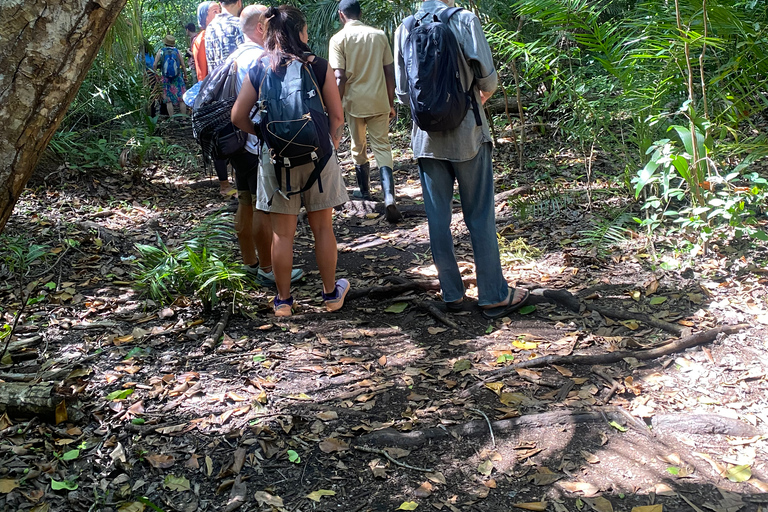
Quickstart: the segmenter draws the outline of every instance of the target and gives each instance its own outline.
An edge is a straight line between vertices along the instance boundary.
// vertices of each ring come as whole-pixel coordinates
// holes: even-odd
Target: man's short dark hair
[[[195,24],[193,23],[189,23],[185,25],[185,29],[191,32],[195,32],[196,30]]]
[[[344,14],[348,18],[355,19],[359,19],[361,15],[361,8],[359,0],[340,0],[338,7],[338,11]]]
[[[238,0],[220,0],[221,5],[222,4],[229,5],[237,3]]]

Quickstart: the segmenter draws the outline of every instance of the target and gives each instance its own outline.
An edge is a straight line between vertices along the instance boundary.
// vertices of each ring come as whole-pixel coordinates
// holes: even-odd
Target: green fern
[[[542,187],[540,186],[530,193],[526,195],[513,198],[508,201],[508,205],[516,214],[521,219],[542,217],[561,213],[574,204],[579,192],[563,188],[555,185]]]
[[[134,274],[137,288],[154,300],[162,304],[172,303],[179,295],[186,294],[195,295],[201,302],[205,310],[209,311],[223,299],[231,299],[234,304],[250,286],[259,286],[236,259],[234,250],[236,243],[232,215],[227,213],[209,216],[188,232],[186,239],[179,248],[168,248],[158,235],[157,246],[143,245],[136,246],[140,256],[137,262],[137,270]]]
[[[597,255],[603,257],[608,255],[615,247],[626,243],[633,232],[624,225],[631,223],[632,219],[630,215],[626,213],[622,213],[613,219],[596,218],[594,227],[579,232],[582,238],[576,242],[579,246],[586,247]]]

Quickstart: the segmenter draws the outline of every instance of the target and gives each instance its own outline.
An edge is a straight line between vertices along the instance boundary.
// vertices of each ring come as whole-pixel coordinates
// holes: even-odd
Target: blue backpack
[[[408,33],[403,49],[403,54],[408,79],[411,114],[418,127],[427,132],[437,132],[451,130],[457,128],[465,117],[470,106],[474,109],[475,119],[478,126],[482,124],[476,99],[473,91],[474,81],[468,92],[464,90],[461,83],[458,60],[460,56],[459,44],[449,25],[449,19],[463,8],[454,7],[441,11],[439,16],[428,13],[418,20],[412,15],[402,21]],[[434,19],[430,22],[423,22],[429,15]]]
[[[163,76],[170,79],[177,77],[180,72],[180,68],[181,64],[178,50],[174,47],[164,47],[162,51],[163,52],[162,71]]]
[[[297,59],[283,60],[277,71],[272,70],[269,58],[265,57],[260,62],[259,72],[261,76],[257,88],[261,138],[269,149],[269,155],[274,166],[279,187],[277,191],[286,198],[310,189],[317,180],[320,193],[324,190],[319,176],[333,154],[333,147],[330,137],[330,124],[325,109],[317,79],[310,65]],[[290,178],[290,168],[314,162],[314,169],[307,181],[297,190],[293,190]],[[283,187],[283,173],[285,177],[285,187]]]

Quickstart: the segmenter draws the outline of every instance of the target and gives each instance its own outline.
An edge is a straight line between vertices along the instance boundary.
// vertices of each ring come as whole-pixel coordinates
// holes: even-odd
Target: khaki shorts
[[[322,184],[323,192],[319,191],[318,182],[314,183],[310,189],[300,194],[291,195],[287,199],[278,192],[278,182],[273,165],[268,155],[269,151],[265,146],[262,152],[262,164],[259,169],[258,190],[256,205],[257,209],[274,213],[298,215],[303,201],[305,209],[309,212],[318,211],[342,205],[348,201],[348,196],[335,151],[322,172],[319,180]],[[290,169],[290,179],[293,191],[299,190],[307,181],[314,167],[312,163]],[[283,191],[285,191],[285,175],[283,175]]]

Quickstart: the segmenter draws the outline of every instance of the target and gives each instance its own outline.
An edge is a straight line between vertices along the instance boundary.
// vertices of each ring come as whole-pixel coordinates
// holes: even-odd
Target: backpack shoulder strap
[[[441,11],[438,17],[440,22],[447,24],[452,16],[464,8],[458,7],[454,7],[452,8],[445,9]]]

